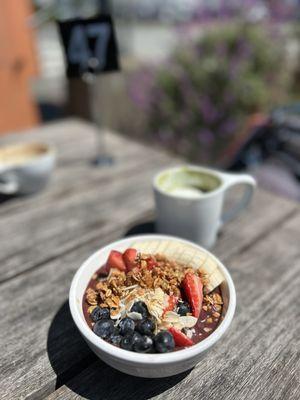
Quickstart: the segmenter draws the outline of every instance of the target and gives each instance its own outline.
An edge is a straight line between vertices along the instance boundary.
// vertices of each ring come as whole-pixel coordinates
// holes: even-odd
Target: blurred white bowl
[[[23,143],[12,145],[8,145],[0,148],[0,193],[9,195],[18,194],[32,194],[44,188],[49,179],[55,164],[56,156],[54,148],[47,144],[34,142],[35,143]]]

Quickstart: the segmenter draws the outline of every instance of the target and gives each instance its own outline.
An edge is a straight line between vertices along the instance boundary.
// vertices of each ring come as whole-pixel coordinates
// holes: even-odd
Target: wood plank
[[[114,134],[108,134],[107,139],[117,163],[111,168],[93,168],[87,163],[93,153],[95,145],[95,129],[90,125],[71,120],[67,122],[52,125],[43,129],[43,138],[55,144],[58,150],[58,168],[48,189],[40,194],[31,197],[18,199],[15,203],[1,205],[0,231],[5,232],[1,240],[1,260],[0,282],[14,277],[72,249],[81,243],[82,237],[91,238],[101,235],[102,227],[117,220],[120,213],[128,213],[128,202],[135,203],[133,219],[138,220],[145,212],[148,216],[152,211],[151,184],[153,175],[164,166],[179,162],[164,153],[149,149],[142,145],[128,140]],[[216,248],[216,254],[228,254],[251,242],[256,236],[257,231],[263,232],[295,211],[296,205],[265,192],[257,191],[250,213],[243,214],[241,218],[228,225],[224,229],[226,233]],[[40,131],[35,130],[23,136],[27,142],[40,138]],[[271,200],[278,211],[275,214],[269,206]],[[229,245],[226,241],[226,237],[237,238]],[[18,139],[17,135],[9,139],[9,143]],[[60,223],[63,214],[65,224]],[[127,203],[126,207],[122,209],[122,203]],[[29,233],[31,240],[26,240]],[[48,228],[41,229],[42,225]]]
[[[299,394],[300,364],[300,325],[295,323],[299,320],[300,302],[298,290],[300,282],[299,269],[300,264],[298,239],[300,218],[299,213],[296,218],[289,221],[278,230],[273,231],[263,240],[253,246],[241,256],[235,256],[228,262],[236,284],[238,299],[236,316],[229,334],[189,373],[166,379],[145,379],[130,377],[116,371],[97,360],[82,372],[49,396],[47,399],[79,399],[83,398],[96,399],[101,393],[101,398],[110,400],[131,398],[146,399],[197,399],[201,398],[237,400],[276,399],[297,399]]]
[[[90,162],[95,155],[97,144],[97,139],[98,131],[92,125],[74,120],[47,125],[45,128],[30,131],[22,136],[22,142],[45,141],[55,147],[57,154],[57,166],[47,190],[39,193],[34,196],[22,197],[18,197],[1,205],[0,215],[6,215],[10,212],[19,213],[26,212],[26,206],[31,206],[35,207],[42,204],[46,206],[50,202],[63,194],[76,192],[78,188],[78,180],[82,185],[85,179],[88,184],[90,175],[96,179],[101,176],[106,176],[115,168],[96,168],[91,166]],[[111,132],[104,132],[108,149],[115,159],[115,165],[117,169],[120,164],[130,161],[133,163],[136,157],[142,158],[144,152],[148,156],[167,158],[165,152],[152,150],[135,142],[127,140]],[[20,142],[20,135],[8,135],[0,139],[1,146],[2,145]],[[68,188],[63,193],[62,190],[66,187]]]
[[[90,241],[82,246],[78,246],[74,251],[48,263],[45,268],[38,268],[1,285],[1,293],[10,305],[8,310],[2,301],[0,305],[0,312],[2,317],[0,323],[0,348],[6,349],[5,356],[1,357],[0,366],[1,373],[0,378],[0,398],[18,399],[21,395],[25,397],[41,398],[43,394],[52,392],[56,385],[56,376],[54,370],[59,370],[59,380],[82,367],[82,362],[92,359],[90,351],[78,333],[71,320],[66,302],[70,283],[74,273],[82,261],[98,247],[114,239],[117,232],[106,229],[101,237]],[[61,348],[58,344],[68,348],[68,354],[61,354]],[[11,332],[9,336],[4,332],[10,331],[13,325],[16,337]],[[17,345],[19,349],[12,354],[13,349]],[[4,390],[4,381],[8,383]],[[38,389],[38,395],[34,396]],[[49,354],[46,353],[47,346]],[[14,382],[13,387],[10,382]]]
[[[92,383],[93,398],[99,398],[99,384],[95,384],[95,368],[103,370],[108,383],[101,381],[104,386],[103,399],[110,396],[109,382],[118,378],[121,387],[130,387],[138,399],[163,394],[167,396],[176,395],[176,386],[188,398],[197,397],[198,388],[192,380],[191,392],[182,391],[180,380],[185,377],[156,381],[142,391],[134,386],[148,380],[131,380],[97,361],[74,328],[65,302],[72,275],[83,260],[95,249],[123,235],[130,226],[152,216],[151,179],[156,169],[175,161],[165,154],[150,150],[139,144],[131,144],[116,135],[110,135],[117,156],[123,157],[119,165],[108,171],[93,171],[81,163],[89,158],[93,149],[93,134],[81,138],[87,124],[82,124],[81,129],[73,122],[82,150],[83,156],[75,145],[68,146],[72,141],[71,129],[64,135],[70,125],[64,124],[58,126],[60,134],[55,137],[60,149],[58,174],[60,183],[55,185],[46,193],[27,199],[17,200],[16,204],[3,204],[7,212],[1,215],[1,230],[7,234],[3,239],[3,250],[1,254],[2,292],[0,331],[1,365],[0,386],[4,388],[0,398],[41,398],[67,382],[76,391],[78,386],[72,378],[77,375],[81,378],[78,382]],[[299,220],[299,206],[258,189],[250,211],[226,226],[214,251],[229,263],[234,277],[238,283],[239,313],[243,325],[248,326],[248,321],[242,319],[248,308],[259,306],[255,300],[260,298],[257,275],[261,268],[264,272],[259,284],[264,287],[277,288],[279,271],[283,263],[288,264],[286,282],[294,279],[295,259],[300,256],[295,249]],[[63,387],[53,394],[57,398],[74,398],[68,387]],[[68,183],[68,177],[73,170],[84,182]],[[242,346],[242,337],[236,336],[233,348]],[[112,396],[122,398],[122,390],[116,389]],[[264,265],[271,265],[274,261],[274,270],[263,270]],[[187,383],[194,376],[192,372],[183,382]],[[39,227],[47,221],[47,231]],[[238,361],[229,357],[230,362],[235,366]],[[54,132],[47,128],[49,139]],[[48,345],[49,362],[45,350]],[[239,323],[233,330],[239,332]],[[218,370],[218,379],[224,379]],[[260,304],[270,300],[268,296]],[[66,223],[61,227],[62,217]],[[134,176],[137,166],[140,171]],[[258,258],[261,263],[252,262]],[[37,133],[30,133],[31,138]],[[28,212],[27,207],[33,210]]]
[[[118,176],[114,177],[110,183],[101,179],[90,188],[80,189],[72,195],[62,196],[55,201],[55,207],[34,206],[32,213],[28,214],[9,215],[0,219],[0,228],[5,234],[1,241],[1,257],[0,282],[3,281],[43,263],[52,258],[72,249],[81,243],[82,238],[101,236],[103,226],[118,223],[123,214],[131,215],[133,221],[138,222],[139,218],[144,219],[143,214],[150,215],[153,209],[153,202],[151,192],[151,184],[152,176],[165,164],[159,161],[152,167],[152,160],[146,164],[147,170],[134,174],[135,166],[129,169],[119,170]],[[269,202],[272,197],[269,193],[258,191],[250,211],[224,228],[225,233],[214,250],[217,255],[226,256],[246,246],[254,240],[259,232],[263,235],[275,225],[297,210],[297,205],[278,198],[273,199],[274,206],[278,211],[274,212],[269,206]],[[104,194],[101,187],[106,183]],[[25,240],[30,233],[31,241]],[[60,223],[62,215],[65,223]],[[132,187],[136,188],[132,193]]]
[[[89,206],[95,209],[101,197],[101,203],[110,202],[110,197],[105,197],[107,193],[115,194],[108,189],[102,194],[102,186],[110,181],[117,191],[117,185],[120,185],[120,192],[126,184],[124,176],[134,174],[134,169],[140,170],[139,161],[148,171],[148,187],[140,188],[138,176],[133,185],[144,191],[145,199],[140,201],[144,204],[149,201],[151,177],[164,165],[174,163],[168,156],[146,149],[140,145],[130,143],[126,145],[122,139],[109,134],[110,141],[114,142],[113,149],[120,149],[133,148],[133,153],[129,153],[127,159],[119,160],[113,168],[103,170],[91,169],[88,165],[75,167],[72,163],[70,169],[60,168],[50,189],[42,194],[26,199],[20,199],[17,207],[9,208],[4,205],[3,214],[0,223],[1,229],[6,233],[2,241],[2,248],[1,261],[2,267],[0,277],[2,281],[33,267],[34,262],[39,264],[48,259],[55,256],[55,251],[59,254],[66,250],[65,241],[61,241],[61,237],[68,238],[70,233],[75,236],[79,234],[79,240],[84,232],[76,229],[70,230],[70,224],[59,224],[60,216],[59,212],[63,213],[66,221],[72,221],[74,229],[84,218],[86,228],[88,232],[95,229],[95,222],[92,216],[85,211],[89,208],[82,206],[84,200],[88,201]],[[294,204],[275,198],[274,206],[278,205],[279,212],[275,217],[269,207],[271,194],[257,194],[260,205],[261,215],[265,218],[258,218],[269,229],[269,218],[281,220],[295,208]],[[80,142],[80,147],[92,146],[94,130],[84,123],[77,127],[77,123],[69,125],[59,124],[55,127],[55,138],[60,138],[65,131],[77,132],[75,139],[90,136],[89,142]],[[257,224],[250,213],[247,219],[256,226],[250,230],[254,236],[258,228]],[[226,230],[231,227],[231,233],[237,235],[236,225],[239,221],[227,226]],[[247,227],[245,238],[249,239],[249,223],[245,218],[242,227]],[[47,220],[47,229],[40,231],[40,226],[43,220]],[[151,163],[156,164],[154,169],[144,163],[148,157]],[[65,149],[67,144],[72,142],[71,137],[63,146],[61,142],[58,148]],[[24,240],[29,232],[31,233],[31,242]],[[141,174],[142,184],[146,184],[147,178]],[[70,240],[68,248],[74,247],[74,241]],[[66,157],[63,150],[59,154],[59,158]],[[99,209],[99,221],[104,220]],[[32,247],[36,250],[35,254],[30,254]],[[107,215],[103,206],[102,212]],[[43,239],[47,242],[47,246],[43,243]],[[55,208],[51,207],[55,201]],[[82,130],[87,133],[82,135]],[[257,207],[254,202],[253,208]],[[92,155],[88,154],[87,159]],[[89,225],[92,219],[92,226]],[[53,247],[49,244],[53,242]],[[236,242],[241,244],[240,240]]]
[[[86,158],[88,159],[94,155],[99,144],[98,138],[100,134],[100,141],[104,134],[105,141],[110,148],[108,150],[115,153],[121,157],[125,153],[136,152],[137,149],[146,151],[154,154],[158,153],[166,155],[166,152],[159,149],[155,149],[124,136],[122,136],[110,130],[100,129],[91,124],[75,118],[69,118],[62,121],[52,123],[33,129],[23,131],[22,136],[17,133],[1,136],[0,141],[1,146],[20,142],[29,143],[33,141],[45,141],[55,146],[57,151],[59,164],[64,165],[76,161],[81,161]],[[169,156],[174,159],[174,155]]]
[[[153,209],[150,181],[153,175],[162,163],[152,166],[153,158],[150,163],[144,161],[143,166],[148,169],[134,174],[137,164],[129,167],[120,167],[118,176],[112,176],[112,181],[108,184],[106,180],[101,179],[89,188],[78,188],[77,193],[72,196],[62,197],[56,200],[55,207],[35,207],[32,214],[10,215],[1,219],[0,226],[5,235],[2,240],[1,247],[1,263],[0,280],[3,281],[31,268],[36,264],[41,264],[51,257],[55,257],[69,249],[76,247],[85,238],[93,234],[94,237],[101,235],[103,226],[111,224],[118,224],[118,220],[122,221],[123,213],[125,218],[131,217],[134,222],[139,216]],[[30,234],[30,243],[25,239]],[[63,215],[64,224],[60,223]]]
[[[1,211],[0,230],[6,233],[2,239],[0,280],[3,281],[31,268],[35,264],[39,264],[77,245],[85,235],[96,229],[101,235],[101,227],[109,218],[114,219],[118,213],[114,211],[113,207],[117,207],[122,210],[119,204],[127,201],[141,203],[141,208],[135,207],[137,213],[152,208],[150,189],[152,176],[164,165],[174,164],[175,159],[169,157],[163,152],[157,152],[113,134],[109,134],[107,138],[116,160],[115,165],[110,168],[93,168],[88,162],[94,150],[94,140],[95,130],[86,124],[71,123],[69,124],[60,124],[53,126],[52,134],[46,127],[46,141],[50,133],[57,145],[59,162],[58,169],[48,190],[35,196],[19,199],[17,204],[9,205],[4,204]],[[61,139],[64,135],[64,131],[75,132],[75,146],[70,152],[69,145],[73,143],[71,135],[67,142],[63,143]],[[31,140],[38,134],[34,132],[26,136],[26,140]],[[60,224],[62,214],[66,224]],[[26,239],[29,232],[31,237],[30,243]],[[42,223],[48,229],[41,229]],[[79,162],[74,162],[74,157],[78,158]],[[94,210],[96,216],[92,213],[88,210]],[[76,142],[78,138],[79,144],[79,150]],[[70,163],[66,168],[66,160]],[[86,148],[85,154],[81,149]]]
[[[40,398],[55,390],[57,373],[59,386],[76,372],[94,360],[89,350],[77,332],[70,318],[65,304],[71,279],[78,266],[95,248],[112,240],[116,235],[116,231],[106,229],[101,236],[48,263],[42,268],[37,268],[1,285],[2,301],[0,305],[1,320],[0,325],[1,369],[0,383],[1,391],[0,398],[19,399],[21,395],[25,398]],[[283,224],[281,228],[272,232],[262,241],[242,255],[235,255],[227,261],[237,287],[238,301],[237,316],[234,322],[231,336],[223,342],[222,351],[233,349],[243,350],[242,356],[248,360],[247,353],[257,328],[250,330],[255,320],[259,325],[264,321],[266,311],[278,301],[276,294],[283,289],[282,295],[287,296],[298,304],[292,289],[299,279],[298,269],[299,257],[297,234],[300,221],[300,213],[297,216]],[[92,376],[94,381],[93,391],[103,390],[102,385],[108,390],[104,382],[111,373],[114,380],[125,383],[113,389],[117,399],[127,384],[130,389],[136,385],[136,381],[120,377],[120,374],[106,367],[103,377],[93,373],[94,368],[92,365],[88,371],[83,371],[83,379],[81,375],[75,380],[80,383],[80,387],[86,387],[84,377]],[[198,375],[203,369],[208,371],[204,378],[209,379],[209,371],[212,375],[213,361],[210,357],[218,357],[219,352],[213,352],[198,368]],[[226,362],[239,363],[232,353],[224,355]],[[289,310],[287,316],[283,316],[283,324],[287,323],[286,319],[291,317]],[[273,339],[271,326],[267,325],[268,331]],[[244,347],[242,342],[248,338],[250,342]],[[282,278],[283,265],[287,266]],[[279,355],[273,347],[274,357]],[[188,385],[198,385],[194,380]],[[267,314],[267,323],[272,315]],[[258,347],[260,357],[262,349]],[[109,398],[109,393],[102,398]],[[248,337],[247,328],[251,335]],[[263,333],[259,328],[259,335]],[[292,305],[291,312],[295,311]]]
[[[218,242],[213,249],[214,253],[221,256],[238,252],[246,251],[248,246],[251,246],[253,242],[257,241],[264,237],[268,232],[278,227],[287,219],[293,217],[300,209],[299,204],[282,197],[276,196],[272,193],[259,188],[255,192],[249,208],[241,213],[237,218],[224,226],[221,230]],[[236,201],[236,192],[228,192],[228,198],[230,203]]]
[[[97,168],[90,165],[89,161],[92,157],[92,153],[88,158],[83,158],[78,162],[74,162],[64,166],[59,165],[53,176],[51,181],[46,190],[31,196],[17,198],[12,202],[2,204],[1,209],[1,216],[5,219],[6,217],[17,220],[22,214],[27,216],[28,212],[34,213],[37,208],[42,208],[47,211],[52,202],[61,201],[63,197],[67,200],[72,196],[78,196],[78,192],[82,189],[82,191],[94,189],[98,185],[113,183],[120,178],[125,179],[127,174],[132,177],[137,172],[141,173],[144,169],[148,169],[151,165],[153,170],[158,170],[159,166],[167,163],[174,164],[175,160],[163,154],[147,151],[140,146],[121,154],[114,154],[116,162],[113,166],[109,167]],[[118,151],[121,153],[122,141],[119,141]],[[143,149],[143,154],[140,153]]]

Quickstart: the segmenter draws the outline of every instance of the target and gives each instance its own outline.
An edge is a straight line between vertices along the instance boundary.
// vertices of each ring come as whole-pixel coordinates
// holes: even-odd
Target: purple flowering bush
[[[281,101],[287,91],[288,81],[285,65],[284,51],[279,36],[270,35],[270,31],[259,25],[237,24],[216,27],[204,32],[200,38],[183,42],[163,66],[143,68],[135,75],[130,88],[131,96],[134,102],[145,114],[148,135],[161,143],[171,150],[181,154],[192,160],[209,163],[214,162],[235,137],[240,133],[247,119],[251,114],[268,110]]]

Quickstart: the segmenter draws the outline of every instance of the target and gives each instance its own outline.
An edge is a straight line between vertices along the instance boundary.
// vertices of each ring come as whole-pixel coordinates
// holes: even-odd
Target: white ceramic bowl
[[[72,282],[69,295],[69,303],[72,316],[74,321],[83,337],[91,349],[95,352],[98,357],[109,365],[125,373],[136,376],[151,378],[160,378],[178,374],[195,366],[209,349],[223,336],[228,329],[232,320],[234,314],[236,302],[236,297],[235,288],[231,277],[224,265],[209,252],[206,252],[217,261],[220,269],[224,275],[225,280],[222,284],[221,288],[224,301],[223,314],[223,320],[212,334],[201,342],[183,350],[162,354],[141,354],[117,348],[94,334],[87,324],[84,317],[82,307],[82,302],[85,290],[93,274],[105,263],[109,253],[113,249],[123,251],[130,246],[133,242],[153,239],[164,240],[175,240],[182,243],[187,243],[203,251],[207,251],[192,242],[170,236],[158,235],[143,235],[139,236],[125,238],[112,243],[97,251],[86,260],[77,271]]]

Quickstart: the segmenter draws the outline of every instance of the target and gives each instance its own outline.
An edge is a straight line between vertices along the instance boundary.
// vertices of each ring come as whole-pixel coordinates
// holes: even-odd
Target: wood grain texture
[[[297,399],[299,395],[300,363],[300,328],[299,323],[300,311],[299,287],[300,283],[299,266],[299,242],[298,238],[300,218],[300,213],[297,217],[284,223],[280,230],[270,232],[263,241],[254,246],[241,256],[234,256],[227,261],[236,284],[238,300],[236,316],[229,334],[190,372],[170,379],[150,380],[130,377],[113,370],[97,360],[81,373],[48,397],[50,399],[86,398],[91,399],[128,399],[132,398],[145,399],[151,398],[160,399],[199,399],[203,398],[232,400],[239,399]]]
[[[110,169],[93,169],[88,163],[95,149],[94,128],[77,121],[66,121],[21,136],[28,141],[42,139],[53,142],[58,150],[58,167],[51,183],[45,192],[29,198],[21,198],[2,204],[0,211],[1,247],[0,288],[1,292],[0,313],[0,399],[40,399],[47,396],[51,399],[72,399],[77,398],[100,399],[160,398],[173,399],[223,398],[234,399],[296,399],[300,389],[299,362],[299,278],[299,238],[300,206],[258,189],[250,209],[224,228],[214,252],[228,265],[237,287],[238,301],[237,313],[230,334],[191,372],[167,379],[152,380],[132,378],[113,370],[97,359],[86,346],[72,322],[66,301],[72,276],[82,261],[97,248],[124,235],[132,225],[153,218],[153,203],[151,195],[151,178],[161,167],[179,162],[166,154],[109,133],[107,140],[118,162]],[[17,136],[3,139],[10,142],[16,140]]]
[[[51,138],[57,148],[59,161],[57,170],[53,179],[46,191],[30,198],[18,199],[15,204],[3,203],[2,213],[0,221],[0,230],[4,232],[1,242],[1,261],[0,282],[8,279],[66,251],[80,244],[83,237],[93,235],[101,235],[101,231],[105,224],[112,224],[120,218],[124,217],[129,219],[132,214],[138,216],[140,212],[152,209],[151,180],[154,174],[165,165],[171,164],[176,161],[162,153],[153,151],[129,141],[125,147],[123,138],[119,140],[112,134],[107,137],[107,142],[112,151],[116,164],[110,168],[96,168],[90,165],[89,161],[93,157],[94,145],[89,152],[82,151],[81,163],[69,160],[67,168],[65,162],[65,148],[74,142],[70,136],[69,143],[62,144],[60,139],[63,131],[54,129]],[[85,132],[82,125],[74,139],[79,141],[79,147],[83,148],[94,140],[87,140],[87,136],[94,137],[94,131],[87,128]],[[23,240],[30,234],[31,241]],[[60,223],[63,214],[64,224]],[[57,143],[53,140],[58,137]]]

